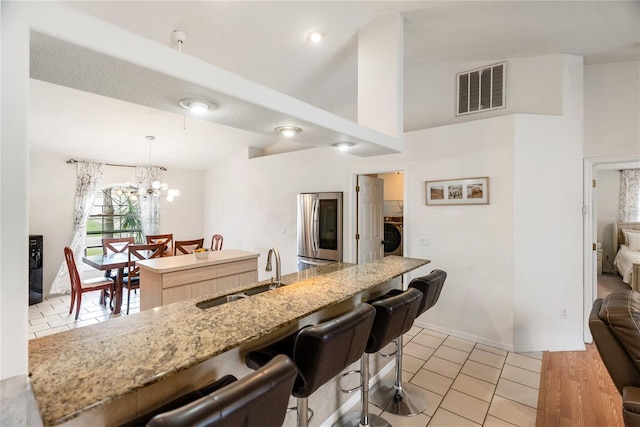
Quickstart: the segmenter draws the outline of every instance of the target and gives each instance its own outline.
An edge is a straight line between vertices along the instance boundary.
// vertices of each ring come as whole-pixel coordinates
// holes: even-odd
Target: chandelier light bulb
[[[151,188],[155,190],[156,190],[160,189],[162,184],[161,183],[161,182],[156,180],[151,183]]]

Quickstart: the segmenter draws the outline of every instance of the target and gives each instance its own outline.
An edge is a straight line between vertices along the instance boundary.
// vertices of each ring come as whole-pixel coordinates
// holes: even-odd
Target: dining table
[[[98,255],[82,256],[82,262],[98,270],[104,271],[111,270],[117,270],[118,272],[115,285],[115,304],[113,299],[113,295],[111,295],[111,301],[113,305],[112,309],[114,314],[120,313],[122,302],[122,295],[123,283],[122,279],[124,274],[124,269],[128,267],[129,261],[127,252],[117,252],[104,255]]]

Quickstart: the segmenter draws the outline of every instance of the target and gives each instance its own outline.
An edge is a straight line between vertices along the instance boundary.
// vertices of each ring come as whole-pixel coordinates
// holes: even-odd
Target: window
[[[457,85],[458,89],[457,98],[457,111],[456,115],[460,115],[501,108],[505,108],[505,71],[506,63],[501,63],[457,74]]]
[[[93,255],[102,254],[102,238],[108,238],[133,237],[137,243],[142,243],[142,234],[139,205],[135,193],[125,191],[119,186],[112,186],[96,191],[94,203],[87,224],[87,240],[86,255]]]

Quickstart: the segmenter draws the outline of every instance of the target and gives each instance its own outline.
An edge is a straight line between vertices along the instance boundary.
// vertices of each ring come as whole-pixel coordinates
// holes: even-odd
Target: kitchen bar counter
[[[136,392],[212,359],[250,343],[261,343],[262,339],[295,326],[298,321],[311,315],[343,304],[386,284],[392,279],[427,264],[428,260],[390,256],[378,261],[361,265],[339,263],[282,276],[283,283],[294,283],[277,289],[204,310],[196,307],[196,303],[208,300],[221,294],[176,303],[148,310],[129,316],[112,319],[106,322],[35,339],[29,342],[29,360],[31,385],[45,426],[60,424],[117,401],[116,409],[128,405],[141,412],[147,410],[141,402],[151,394]],[[259,285],[255,284],[224,292],[228,294]],[[213,372],[218,376],[225,372]]]

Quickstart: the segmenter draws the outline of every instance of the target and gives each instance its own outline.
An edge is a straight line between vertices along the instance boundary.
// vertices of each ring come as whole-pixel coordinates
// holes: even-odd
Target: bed
[[[637,292],[640,291],[640,222],[614,222],[613,246],[617,251],[614,261],[614,265],[616,269],[622,277],[624,282],[630,285],[633,290]],[[628,243],[626,237],[632,234]]]

